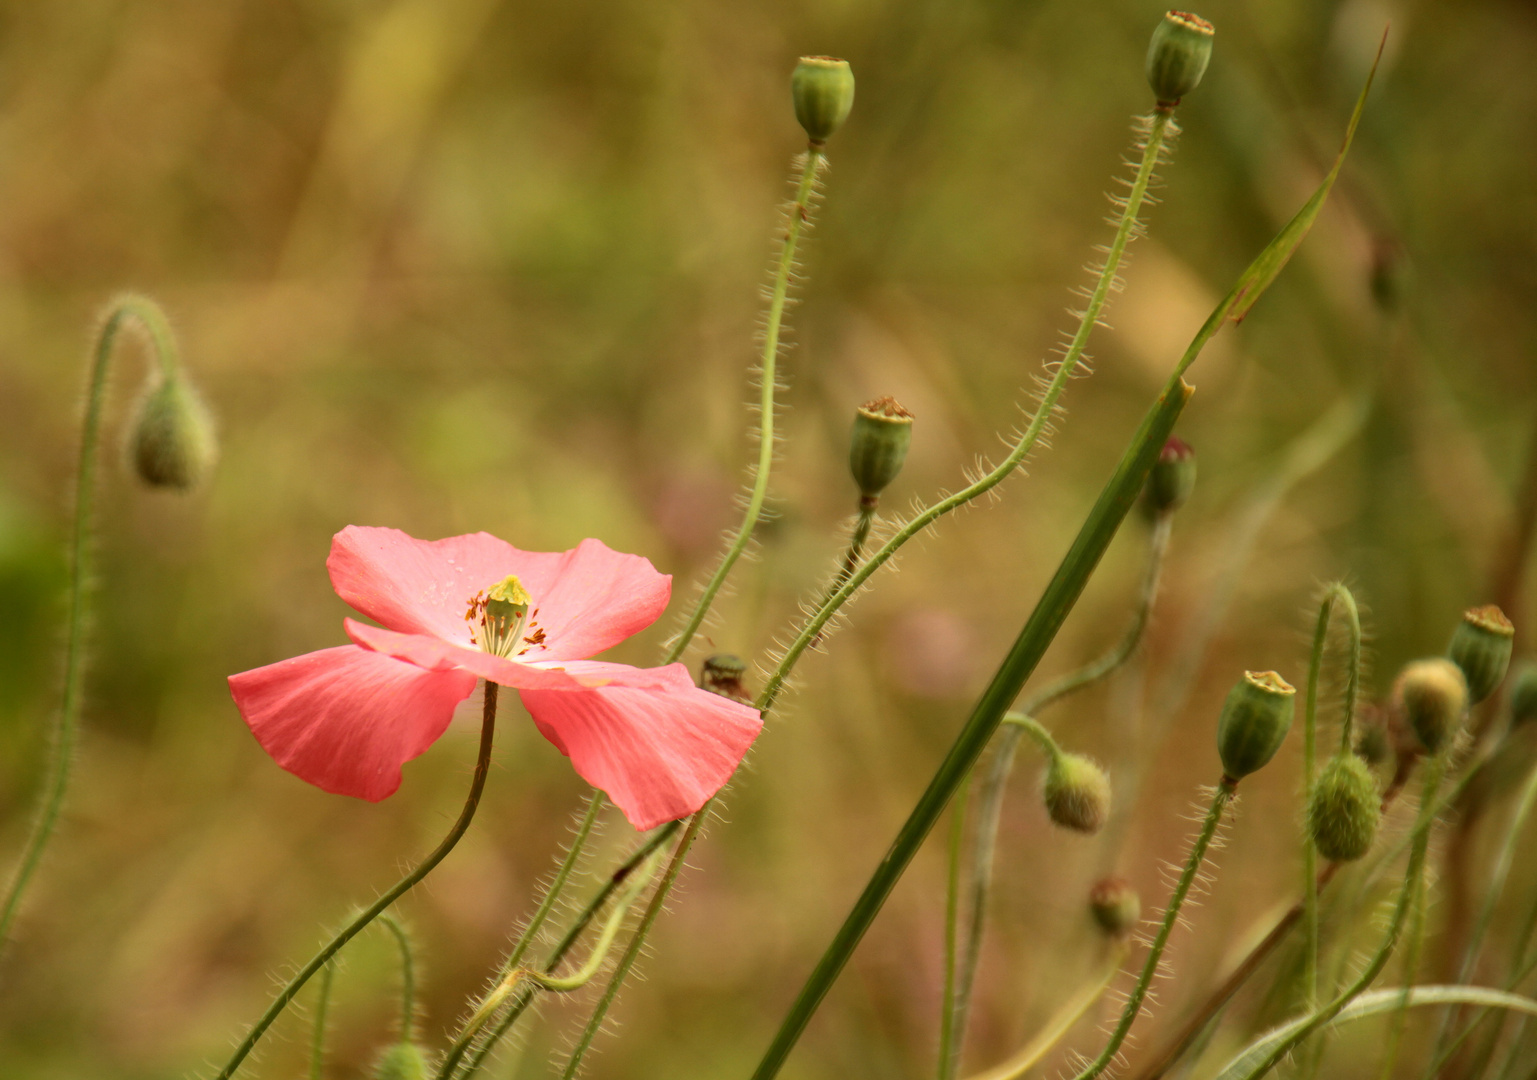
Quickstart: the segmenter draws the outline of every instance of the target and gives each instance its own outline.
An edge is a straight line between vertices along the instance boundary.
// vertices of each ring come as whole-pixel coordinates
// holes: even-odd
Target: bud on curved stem
[[[1375,780],[1367,764],[1353,753],[1342,751],[1331,758],[1317,780],[1307,810],[1308,831],[1317,850],[1326,859],[1337,862],[1353,861],[1365,855],[1374,841],[1380,821],[1380,797]]]

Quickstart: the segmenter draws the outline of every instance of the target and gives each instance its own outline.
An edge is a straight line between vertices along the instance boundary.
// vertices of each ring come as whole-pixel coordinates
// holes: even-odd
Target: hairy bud
[[[711,656],[702,661],[700,685],[705,690],[749,705],[752,699],[741,681],[748,666],[743,659],[733,654],[720,653]]]
[[[855,82],[850,65],[846,60],[823,56],[801,57],[791,79],[792,98],[797,119],[813,144],[821,144],[840,128],[849,115],[854,100]]]
[[[1270,761],[1285,739],[1293,720],[1295,689],[1273,671],[1246,673],[1227,695],[1219,721],[1217,737],[1219,753],[1226,776],[1236,781],[1258,770]]]
[[[1173,512],[1183,506],[1191,494],[1196,478],[1196,459],[1194,449],[1180,438],[1171,436],[1166,442],[1149,474],[1144,493],[1145,503],[1149,511],[1155,515]]]
[[[1044,800],[1049,817],[1056,825],[1087,833],[1095,833],[1102,827],[1109,813],[1111,795],[1109,782],[1103,770],[1093,761],[1085,756],[1071,753],[1056,753],[1050,762],[1042,786]]]
[[[1363,719],[1358,726],[1354,747],[1355,754],[1371,767],[1378,767],[1390,760],[1394,753],[1392,740],[1386,726],[1380,718],[1374,717],[1370,719]]]
[[[1330,760],[1318,778],[1307,814],[1308,829],[1319,852],[1325,858],[1335,862],[1352,861],[1365,855],[1374,841],[1380,820],[1380,797],[1369,767],[1360,757],[1343,752]]]
[[[181,490],[193,488],[207,475],[218,453],[210,415],[194,390],[179,376],[162,378],[141,401],[135,422],[129,434],[128,457],[134,471],[147,484]]]
[[[1131,932],[1140,920],[1141,912],[1140,895],[1126,880],[1118,877],[1108,877],[1097,882],[1091,890],[1089,903],[1091,913],[1097,924],[1107,933],[1116,937],[1121,937]]]
[[[1167,12],[1152,35],[1145,63],[1146,76],[1159,104],[1169,106],[1175,105],[1200,83],[1211,57],[1214,33],[1213,25],[1195,14],[1171,10]]]
[[[372,1075],[374,1080],[425,1080],[429,1072],[426,1056],[420,1047],[410,1042],[402,1042],[387,1048],[375,1063]]]
[[[851,474],[860,491],[862,499],[873,502],[898,475],[904,463],[911,440],[913,415],[891,397],[885,396],[871,401],[857,409],[851,435],[849,463]]]
[[[1434,755],[1450,743],[1461,724],[1469,699],[1467,684],[1461,668],[1451,661],[1439,656],[1411,662],[1404,667],[1395,683],[1394,698],[1405,719],[1426,751]]]
[[[1488,605],[1467,610],[1453,635],[1446,654],[1462,671],[1466,678],[1470,705],[1476,705],[1489,697],[1504,679],[1512,656],[1514,627],[1498,606]]]

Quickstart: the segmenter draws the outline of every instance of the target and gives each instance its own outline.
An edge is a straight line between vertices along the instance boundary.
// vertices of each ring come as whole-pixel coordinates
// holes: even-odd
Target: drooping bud
[[[1177,437],[1171,436],[1167,440],[1149,474],[1144,491],[1145,506],[1154,516],[1176,511],[1188,500],[1196,480],[1196,459],[1193,447]]]
[[[854,100],[855,82],[850,65],[846,60],[823,56],[810,56],[800,58],[791,80],[792,96],[796,117],[813,144],[822,144],[840,128],[849,114]]]
[[[1145,64],[1147,78],[1159,105],[1174,106],[1200,83],[1211,57],[1214,33],[1213,25],[1195,14],[1171,10],[1167,12],[1152,35]]]
[[[750,704],[752,699],[741,681],[747,668],[746,662],[735,654],[714,654],[704,660],[701,667],[700,684],[703,689],[739,702]]]
[[[402,1042],[387,1048],[380,1056],[373,1068],[373,1080],[425,1080],[429,1073],[426,1056],[421,1048],[412,1042]]]
[[[1537,662],[1528,660],[1519,665],[1512,679],[1508,697],[1511,725],[1520,725],[1537,717]]]
[[[134,471],[146,484],[184,491],[194,487],[209,473],[217,454],[217,446],[210,415],[193,388],[179,374],[161,379],[142,399],[129,435],[128,456]]]
[[[1307,812],[1308,828],[1319,853],[1326,859],[1337,862],[1352,861],[1365,855],[1374,841],[1380,820],[1380,797],[1368,764],[1354,754],[1342,753],[1332,758],[1319,776]]]
[[[1371,767],[1378,767],[1387,762],[1393,755],[1392,741],[1385,725],[1378,719],[1363,719],[1358,725],[1354,748],[1355,754]]]
[[[1090,910],[1097,924],[1110,935],[1121,937],[1131,932],[1140,920],[1141,908],[1139,893],[1125,880],[1117,877],[1109,877],[1101,880],[1094,885],[1090,894]]]
[[[913,415],[891,397],[885,396],[869,402],[857,409],[851,436],[849,464],[851,473],[860,491],[862,500],[872,504],[901,471],[911,440]]]
[[[1466,678],[1470,705],[1476,705],[1489,697],[1504,679],[1512,656],[1514,627],[1498,606],[1488,605],[1466,611],[1448,646],[1447,655],[1462,671]]]
[[[1109,813],[1111,794],[1109,781],[1104,772],[1096,763],[1081,754],[1058,753],[1053,755],[1043,780],[1042,791],[1048,815],[1056,825],[1087,833],[1098,832]]]
[[[1442,657],[1433,657],[1407,663],[1395,682],[1394,697],[1405,719],[1427,752],[1435,754],[1447,745],[1460,727],[1469,699],[1466,679],[1458,665]]]
[[[1226,777],[1236,781],[1256,771],[1269,762],[1284,741],[1293,720],[1295,689],[1273,671],[1247,672],[1228,694],[1220,717],[1217,736],[1219,753]]]

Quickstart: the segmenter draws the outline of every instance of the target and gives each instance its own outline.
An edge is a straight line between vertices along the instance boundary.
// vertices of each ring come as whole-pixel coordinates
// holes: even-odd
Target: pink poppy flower
[[[352,645],[325,649],[229,677],[232,696],[257,740],[284,769],[325,790],[379,802],[399,788],[402,764],[420,755],[445,732],[455,708],[482,678],[516,690],[540,731],[571,760],[578,774],[607,794],[636,828],[645,830],[696,811],[727,782],[762,726],[757,710],[695,687],[683,664],[647,669],[587,659],[652,624],[668,604],[671,580],[642,557],[615,552],[594,538],[561,553],[524,552],[485,532],[425,542],[394,529],[350,526],[335,535],[327,566],[336,593],[383,628],[345,619]]]

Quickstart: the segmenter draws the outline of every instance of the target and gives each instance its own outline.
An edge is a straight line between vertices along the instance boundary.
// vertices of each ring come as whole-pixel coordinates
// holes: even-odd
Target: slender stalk
[[[776,371],[784,315],[797,246],[803,226],[810,221],[817,174],[824,159],[821,144],[813,143],[808,148],[801,165],[801,173],[794,202],[789,209],[788,223],[781,247],[773,284],[760,364],[760,385],[758,455],[753,484],[742,521],[719,565],[709,580],[682,630],[669,648],[664,663],[676,662],[688,648],[735,563],[746,549],[764,506],[774,453]]]
[[[1200,832],[1197,836],[1164,914],[1163,920],[1135,986],[1124,1007],[1120,1018],[1109,1040],[1098,1057],[1076,1075],[1075,1080],[1091,1080],[1103,1073],[1114,1059],[1140,1012],[1161,958],[1178,918],[1179,913],[1198,872],[1224,812],[1234,793],[1237,781],[1224,776],[1215,791]]]
[[[1408,943],[1403,965],[1403,988],[1390,1022],[1387,1040],[1378,1074],[1380,1080],[1391,1080],[1401,1044],[1419,968],[1426,926],[1427,884],[1422,871],[1419,879],[1412,883],[1414,893],[1411,907]]]
[[[401,1012],[400,1031],[401,1041],[412,1041],[415,1036],[416,1019],[415,1004],[415,966],[413,949],[410,937],[402,923],[390,913],[384,911],[378,918],[379,923],[389,931],[396,942],[400,954],[402,987],[401,992]]]
[[[954,1026],[955,1017],[960,888],[963,846],[970,779],[969,775],[959,789],[951,810],[952,821],[948,849],[944,967],[938,1064],[938,1076],[943,1080],[955,1074],[960,1056],[960,1040]]]
[[[486,681],[480,741],[469,793],[457,819],[441,842],[419,863],[339,932],[295,975],[285,984],[271,1004],[237,1047],[233,1055],[216,1076],[216,1080],[229,1080],[271,1025],[310,978],[353,938],[403,895],[423,879],[453,850],[473,820],[483,792],[491,758],[499,686]]]
[[[131,320],[143,328],[149,339],[153,358],[165,378],[177,373],[179,361],[175,338],[161,308],[146,297],[128,295],[115,299],[96,338],[88,379],[75,481],[73,514],[68,552],[68,587],[65,658],[62,701],[51,726],[51,745],[46,773],[28,839],[0,904],[0,950],[7,943],[24,894],[56,829],[70,783],[83,691],[85,651],[91,592],[91,551],[102,419],[112,358],[121,329]]]
[[[324,1064],[324,1046],[328,1011],[334,977],[334,964],[328,962],[323,969],[315,1007],[310,1050],[309,1080],[322,1080]]]

